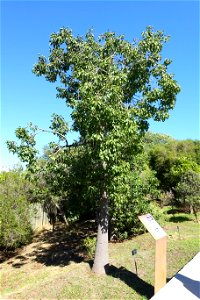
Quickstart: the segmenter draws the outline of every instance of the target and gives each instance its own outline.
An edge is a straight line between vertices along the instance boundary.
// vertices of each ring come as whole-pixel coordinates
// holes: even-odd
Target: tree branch
[[[62,134],[56,131],[48,130],[40,128],[36,128],[38,129],[38,131],[44,132],[51,133],[55,135],[56,134],[63,138],[65,141],[65,143],[66,141],[68,146],[68,142],[65,136]],[[35,136],[37,134],[36,132]]]

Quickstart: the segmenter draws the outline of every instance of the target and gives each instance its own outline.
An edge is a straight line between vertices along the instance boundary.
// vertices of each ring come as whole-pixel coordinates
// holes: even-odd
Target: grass
[[[77,232],[77,228],[69,232],[64,231],[63,228],[57,227],[55,232],[45,231],[36,236],[33,243],[21,249],[17,255],[6,260],[0,265],[1,271],[1,291],[2,299],[130,299],[141,300],[150,299],[153,294],[155,242],[148,232],[122,243],[109,243],[110,266],[106,269],[107,275],[101,276],[96,275],[91,272],[91,265],[92,261],[85,254],[80,246],[80,236],[82,240],[88,231],[88,227],[86,226]],[[168,235],[168,246],[167,250],[168,272],[167,276],[170,278],[186,264],[199,250],[199,226],[189,218],[189,220],[181,219],[178,223],[170,221],[171,215],[166,215],[165,221],[163,218],[163,226]],[[132,249],[137,249],[136,260],[138,274],[136,274],[135,264],[132,254]]]

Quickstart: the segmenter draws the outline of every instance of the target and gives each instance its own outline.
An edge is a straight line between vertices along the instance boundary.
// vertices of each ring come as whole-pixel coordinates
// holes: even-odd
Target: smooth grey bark
[[[105,274],[105,266],[108,265],[109,261],[108,248],[108,200],[107,193],[104,191],[102,194],[100,201],[99,217],[98,222],[98,229],[96,247],[94,262],[92,270],[97,274]]]

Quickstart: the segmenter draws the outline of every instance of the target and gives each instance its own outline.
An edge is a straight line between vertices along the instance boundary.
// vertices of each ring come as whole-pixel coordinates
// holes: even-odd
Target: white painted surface
[[[139,216],[139,218],[140,220],[153,237],[156,240],[160,239],[167,236],[167,235],[163,229],[157,222],[150,213],[145,215]]]
[[[200,299],[200,252],[180,271],[161,289],[150,299],[152,300],[195,300]]]

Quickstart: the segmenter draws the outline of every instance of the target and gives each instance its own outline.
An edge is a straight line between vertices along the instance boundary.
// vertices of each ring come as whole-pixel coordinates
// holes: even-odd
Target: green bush
[[[152,214],[154,217],[158,218],[159,212],[158,208],[153,204],[158,194],[157,186],[158,184],[156,179],[154,173],[144,166],[143,171],[139,171],[131,172],[130,173],[128,169],[121,173],[115,180],[115,185],[111,194],[110,209],[110,216],[111,220],[110,229],[110,238],[117,240],[123,240],[135,235],[137,235],[144,232],[144,228],[139,219],[138,216],[148,213]]]
[[[1,228],[0,233],[0,247],[4,249],[15,249],[21,245],[29,242],[32,236],[32,231],[30,221],[29,204],[26,197],[26,192],[27,184],[25,180],[22,175],[17,172],[5,172],[0,174],[0,224]]]
[[[83,248],[86,252],[88,257],[91,258],[95,257],[94,256],[96,244],[96,237],[86,237],[83,241]]]

